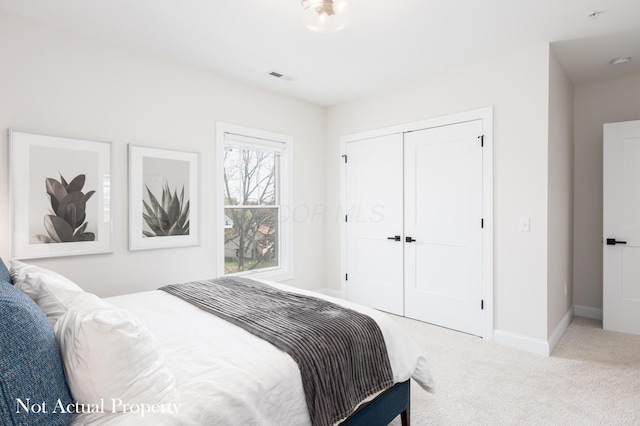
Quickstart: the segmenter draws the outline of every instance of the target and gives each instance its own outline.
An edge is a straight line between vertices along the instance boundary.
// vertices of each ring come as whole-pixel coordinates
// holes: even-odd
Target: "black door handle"
[[[391,237],[387,237],[388,240],[401,241],[401,236],[399,235],[398,235]]]
[[[415,242],[416,240],[408,236],[405,239],[406,242],[408,243]]]
[[[627,244],[627,242],[625,241],[618,241],[614,238],[607,238],[606,240],[606,244],[609,245],[623,244]]]

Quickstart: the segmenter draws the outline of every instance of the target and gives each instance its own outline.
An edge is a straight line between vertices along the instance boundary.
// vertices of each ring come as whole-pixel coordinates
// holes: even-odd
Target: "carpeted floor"
[[[434,395],[423,391],[416,383],[412,382],[411,421],[412,426],[436,425],[640,425],[640,336],[603,331],[600,321],[575,317],[549,358],[512,349],[471,336],[412,320],[393,316],[394,320],[401,324],[417,341],[427,356],[436,374],[437,391]],[[391,425],[401,425],[397,418]]]

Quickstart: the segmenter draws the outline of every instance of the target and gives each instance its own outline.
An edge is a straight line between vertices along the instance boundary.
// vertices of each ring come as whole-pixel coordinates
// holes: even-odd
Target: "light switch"
[[[530,230],[530,218],[520,218],[519,221],[519,231],[522,232],[529,232]]]

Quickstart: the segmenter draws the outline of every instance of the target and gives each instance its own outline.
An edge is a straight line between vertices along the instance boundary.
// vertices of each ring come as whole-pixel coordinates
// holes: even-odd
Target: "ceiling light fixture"
[[[632,57],[629,56],[625,57],[621,57],[615,58],[610,60],[610,64],[613,65],[622,64],[630,62],[631,58]]]
[[[302,21],[308,29],[318,32],[330,33],[339,31],[345,27],[350,22],[348,10],[345,0],[302,0],[300,5],[304,8]]]

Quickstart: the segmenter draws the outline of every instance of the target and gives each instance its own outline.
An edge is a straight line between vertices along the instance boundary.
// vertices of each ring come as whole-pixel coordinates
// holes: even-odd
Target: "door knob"
[[[408,243],[415,242],[416,240],[408,236],[405,239],[406,242]]]
[[[398,235],[391,237],[387,237],[388,240],[401,241],[401,236],[399,235]]]
[[[627,242],[625,241],[618,241],[614,238],[607,238],[606,240],[606,244],[609,245],[623,244],[627,244]]]

